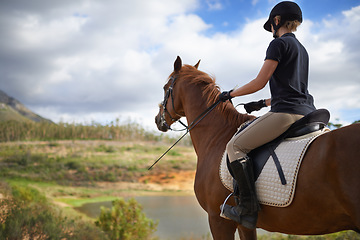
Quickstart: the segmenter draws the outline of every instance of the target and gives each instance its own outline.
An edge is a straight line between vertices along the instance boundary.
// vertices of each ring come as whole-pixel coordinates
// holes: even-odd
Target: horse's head
[[[183,107],[181,100],[179,96],[181,95],[181,91],[176,83],[180,81],[181,76],[182,62],[181,58],[178,56],[174,63],[174,70],[171,74],[169,78],[167,83],[163,86],[164,92],[164,99],[159,105],[159,112],[155,118],[155,122],[159,130],[165,132],[171,129],[171,125],[185,115]],[[194,66],[197,70],[200,61]]]

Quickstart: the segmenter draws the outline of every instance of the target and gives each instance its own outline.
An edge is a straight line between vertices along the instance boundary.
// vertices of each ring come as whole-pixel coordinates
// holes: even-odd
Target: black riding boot
[[[227,218],[231,220],[235,221],[247,228],[251,229],[255,229],[257,221],[259,208],[260,209],[256,195],[254,177],[251,162],[248,157],[244,157],[235,161],[230,164],[232,174],[238,185],[238,188],[234,188],[234,194],[237,206],[233,206],[227,205],[222,206],[222,215]]]

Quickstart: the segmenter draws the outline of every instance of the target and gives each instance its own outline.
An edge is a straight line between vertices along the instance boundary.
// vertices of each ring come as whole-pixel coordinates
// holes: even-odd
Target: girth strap
[[[270,145],[269,144],[268,149],[272,157],[278,172],[282,185],[286,185],[287,183],[285,178],[284,173],[279,160],[272,146]]]

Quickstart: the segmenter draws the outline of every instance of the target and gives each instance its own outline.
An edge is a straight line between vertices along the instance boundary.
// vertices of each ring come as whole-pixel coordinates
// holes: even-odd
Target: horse
[[[326,234],[346,230],[353,230],[360,233],[360,147],[360,124],[353,124],[329,132],[320,136],[311,143],[303,159],[298,175],[296,190],[293,201],[288,207],[277,207],[262,205],[256,226],[270,232],[298,235],[315,235]],[[197,157],[197,164],[194,185],[194,192],[201,207],[207,212],[211,233],[214,240],[233,240],[237,229],[241,240],[257,239],[256,230],[250,230],[232,221],[220,217],[220,206],[231,192],[222,185],[219,175],[219,165],[227,143],[236,132],[239,125],[255,117],[251,115],[239,113],[232,103],[228,101],[219,104],[191,129],[190,135]],[[174,63],[174,70],[170,75],[167,82],[164,86],[164,101],[159,106],[159,111],[155,119],[158,129],[163,132],[167,131],[173,123],[182,117],[186,117],[188,123],[195,121],[208,109],[210,105],[216,102],[220,93],[220,89],[214,78],[198,69],[200,61],[194,66],[182,64],[182,59],[178,56]],[[234,205],[234,200],[228,200]]]

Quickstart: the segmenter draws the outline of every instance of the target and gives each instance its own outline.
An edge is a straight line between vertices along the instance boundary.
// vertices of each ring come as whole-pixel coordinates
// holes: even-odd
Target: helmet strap
[[[273,36],[276,40],[277,37],[278,39],[277,32],[281,26],[280,23],[276,25],[274,18],[271,18],[271,23],[273,27],[274,31]]]
[[[278,35],[277,37],[277,33],[278,31],[281,27],[286,21],[286,20],[282,15],[280,22],[276,25],[274,18],[271,19],[271,23],[273,27],[274,31],[273,36],[275,39],[279,37]]]

